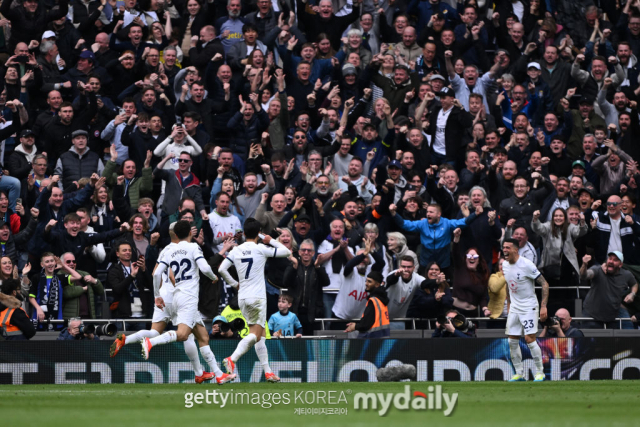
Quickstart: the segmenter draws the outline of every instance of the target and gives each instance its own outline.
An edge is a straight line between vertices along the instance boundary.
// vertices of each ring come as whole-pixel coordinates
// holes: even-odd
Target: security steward
[[[27,340],[31,338],[35,335],[36,331],[32,322],[25,311],[20,307],[15,308],[6,306],[10,305],[10,301],[16,299],[20,302],[23,298],[20,289],[20,282],[16,279],[8,279],[3,281],[0,290],[4,298],[0,298],[0,332],[5,340]],[[5,297],[7,296],[14,297],[13,299]]]
[[[360,321],[349,323],[345,332],[351,332],[358,329],[359,333],[358,338],[384,338],[390,336],[389,316],[387,307],[389,300],[386,292],[383,286],[384,280],[382,274],[376,271],[371,271],[367,276],[365,285],[366,290],[369,294],[368,301]]]

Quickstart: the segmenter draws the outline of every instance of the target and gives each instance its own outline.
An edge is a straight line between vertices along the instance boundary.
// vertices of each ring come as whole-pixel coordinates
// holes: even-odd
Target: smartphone
[[[118,108],[118,113],[119,115],[123,115],[125,114],[125,110],[123,108],[119,107]]]
[[[15,58],[16,62],[21,63],[27,63],[29,59],[30,58],[26,55],[20,55]]]
[[[21,198],[17,198],[16,200],[16,204],[22,204],[22,200]]]

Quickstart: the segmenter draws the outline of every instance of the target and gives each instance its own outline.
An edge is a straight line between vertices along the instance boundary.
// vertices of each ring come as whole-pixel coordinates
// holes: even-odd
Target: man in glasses
[[[87,272],[81,270],[83,266],[77,266],[75,254],[68,252],[61,255],[60,259],[63,264],[75,270],[83,279],[74,282],[70,280],[63,281],[63,291],[64,297],[62,310],[64,319],[74,318],[91,319],[96,319],[94,295],[104,295],[104,287],[100,280],[94,277]]]
[[[640,225],[634,221],[631,215],[625,215],[622,211],[622,201],[620,197],[616,195],[612,195],[607,199],[606,208],[607,214],[590,209],[585,213],[585,217],[595,219],[596,223],[594,231],[596,235],[594,240],[595,250],[594,258],[597,263],[604,264],[607,260],[608,254],[616,251],[620,252],[624,255],[625,265],[630,264],[636,266],[640,265],[640,257],[635,249],[636,236],[640,233]]]
[[[325,269],[318,265],[313,259],[315,255],[314,242],[310,239],[305,239],[300,244],[298,255],[285,271],[283,281],[289,285],[294,301],[291,311],[296,313],[302,325],[304,335],[313,335],[314,327],[315,319],[317,314],[322,315],[321,302],[317,297],[320,295],[321,289],[329,285],[330,281]],[[296,224],[309,224],[307,215],[302,215],[297,219]]]

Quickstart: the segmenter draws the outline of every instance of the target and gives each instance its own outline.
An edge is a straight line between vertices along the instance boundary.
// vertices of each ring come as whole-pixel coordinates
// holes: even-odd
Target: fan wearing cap
[[[573,121],[573,125],[570,138],[568,139],[566,151],[570,158],[578,158],[582,153],[582,142],[585,135],[589,133],[594,133],[597,127],[601,127],[606,128],[606,122],[600,115],[596,114],[594,107],[594,99],[588,96],[584,95],[579,99],[579,106],[578,110],[570,109]]]
[[[77,130],[72,133],[72,142],[73,146],[67,152],[62,154],[58,160],[55,167],[54,174],[61,176],[60,185],[61,189],[67,188],[75,182],[84,177],[89,177],[96,172],[101,176],[104,166],[98,154],[88,149],[87,145],[88,139],[88,132],[84,130]]]
[[[360,138],[356,138],[355,142],[352,143],[351,154],[359,157],[363,159],[367,159],[367,154],[372,151],[375,153],[375,157],[370,162],[369,168],[370,174],[380,163],[387,155],[391,143],[395,137],[395,127],[393,127],[393,119],[390,114],[387,118],[387,125],[389,131],[383,140],[379,138],[378,130],[372,122],[365,122],[362,128],[362,134]],[[389,122],[391,122],[391,126],[389,128]]]
[[[525,87],[529,87],[529,83],[533,83],[535,87],[534,91],[537,95],[541,106],[543,107],[536,110],[533,115],[532,122],[537,125],[542,122],[543,112],[554,110],[554,102],[549,85],[540,77],[542,73],[541,67],[538,62],[529,62],[526,66],[527,77],[522,84]],[[518,60],[514,65],[517,71],[520,66],[524,66],[524,64],[528,59],[524,57]]]
[[[464,160],[464,151],[462,145],[462,141],[466,130],[472,126],[473,118],[469,112],[465,110],[455,96],[454,90],[448,87],[444,87],[441,91],[436,94],[440,97],[441,106],[435,108],[431,113],[427,130],[427,134],[431,136],[432,146],[432,159],[435,164],[449,163],[453,165]]]
[[[20,143],[8,158],[5,164],[7,169],[12,177],[14,177],[22,181],[28,176],[32,169],[31,163],[32,164],[38,151],[35,145],[35,136],[32,130],[26,129],[21,131],[19,137]]]
[[[113,79],[105,69],[96,65],[95,56],[91,50],[83,50],[79,56],[75,67],[70,69],[62,76],[63,80],[71,81],[75,96],[77,96],[78,89],[82,89],[82,87],[78,88],[78,82],[87,83],[89,74],[99,74],[102,85],[107,86]]]
[[[629,312],[623,304],[632,304],[638,291],[638,284],[632,273],[622,268],[625,258],[621,251],[609,251],[602,265],[594,265],[588,269],[588,265],[592,258],[590,255],[585,255],[580,270],[580,279],[590,281],[591,286],[584,302],[582,316],[591,317],[596,321],[588,323],[588,327],[602,328],[605,324],[607,328],[618,328],[619,323],[615,321],[615,317],[629,318]],[[631,322],[622,321],[622,329],[633,329]]]

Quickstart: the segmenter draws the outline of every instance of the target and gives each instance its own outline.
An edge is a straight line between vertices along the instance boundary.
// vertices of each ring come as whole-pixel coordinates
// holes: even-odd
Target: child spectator
[[[273,335],[275,337],[288,336],[295,336],[298,338],[302,337],[302,326],[296,314],[289,311],[293,303],[293,297],[287,294],[283,294],[279,297],[278,304],[279,312],[272,315],[269,320],[268,324],[271,331],[275,331]]]

